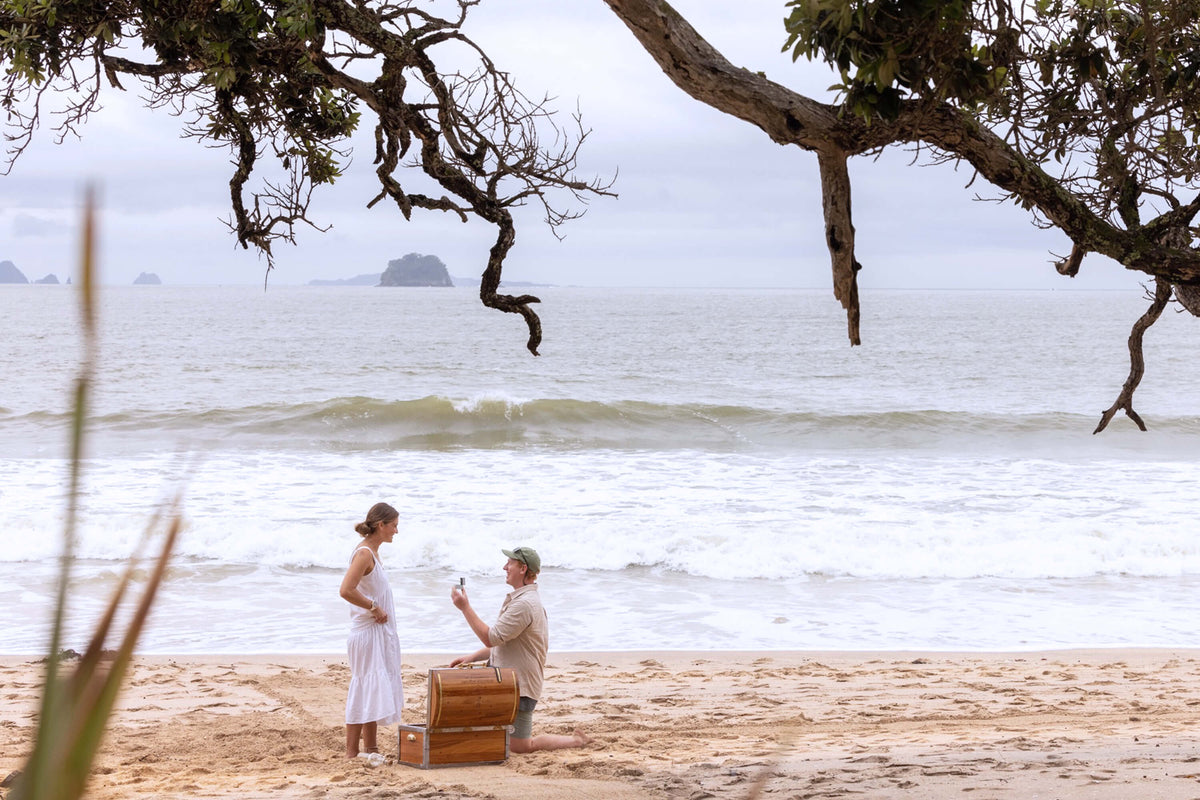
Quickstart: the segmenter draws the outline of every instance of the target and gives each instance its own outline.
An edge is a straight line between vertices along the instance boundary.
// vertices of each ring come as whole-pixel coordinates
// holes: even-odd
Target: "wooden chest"
[[[509,668],[473,667],[430,669],[428,679],[427,715],[425,724],[399,725],[399,763],[422,768],[502,763],[508,756],[508,726],[512,724],[518,710],[519,696],[515,671]]]

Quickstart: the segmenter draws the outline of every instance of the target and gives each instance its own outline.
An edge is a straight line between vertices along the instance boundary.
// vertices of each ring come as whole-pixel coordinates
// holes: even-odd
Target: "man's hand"
[[[486,648],[490,648],[494,644],[489,637],[489,627],[472,608],[465,591],[461,586],[456,586],[451,591],[451,599],[453,603],[463,614],[472,631]]]

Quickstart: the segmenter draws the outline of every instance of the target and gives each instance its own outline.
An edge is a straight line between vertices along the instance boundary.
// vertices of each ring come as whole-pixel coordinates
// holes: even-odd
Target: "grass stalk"
[[[72,673],[61,677],[63,628],[77,541],[77,526],[88,406],[98,353],[96,282],[95,201],[90,187],[85,196],[79,283],[83,347],[81,364],[74,388],[70,438],[70,469],[63,549],[40,708],[33,749],[10,794],[10,800],[75,800],[82,796],[121,687],[165,572],[182,523],[177,497],[166,514],[155,514],[146,529],[138,552],[132,555],[107,607]],[[164,524],[165,532],[153,569],[114,650],[106,649],[121,602],[128,595],[143,547]]]

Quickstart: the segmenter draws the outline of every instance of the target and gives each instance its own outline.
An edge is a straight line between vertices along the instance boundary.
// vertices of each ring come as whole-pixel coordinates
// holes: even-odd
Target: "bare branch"
[[[847,312],[848,333],[852,346],[861,344],[859,329],[860,315],[857,274],[862,267],[855,257],[855,230],[852,223],[850,181],[845,153],[829,148],[817,152],[822,184],[822,200],[825,222],[825,238],[832,262],[834,294]]]
[[[529,333],[527,349],[536,357],[543,336],[539,317],[529,306],[533,303],[539,303],[540,299],[531,295],[512,296],[499,294],[498,289],[502,274],[502,267],[504,260],[515,241],[515,230],[510,216],[506,212],[498,225],[499,232],[496,242],[491,249],[487,266],[482,275],[480,287],[480,299],[485,306],[511,313],[519,313],[525,319]]]
[[[1077,244],[1073,244],[1072,249],[1068,257],[1059,260],[1055,262],[1056,271],[1063,276],[1073,277],[1077,275],[1086,252],[1084,249]]]
[[[1145,424],[1133,408],[1132,403],[1133,396],[1144,374],[1145,365],[1142,350],[1144,334],[1158,319],[1171,298],[1172,290],[1171,285],[1165,280],[1156,278],[1154,295],[1152,304],[1134,325],[1128,340],[1128,346],[1130,354],[1130,370],[1129,375],[1121,391],[1113,405],[1104,412],[1093,434],[1103,431],[1118,410],[1124,410],[1127,416],[1143,431],[1147,430]]]

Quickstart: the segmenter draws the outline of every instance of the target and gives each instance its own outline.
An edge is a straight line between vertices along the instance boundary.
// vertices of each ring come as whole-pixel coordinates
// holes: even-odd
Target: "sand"
[[[503,765],[422,770],[392,763],[377,767],[343,757],[342,711],[349,670],[342,655],[140,657],[136,662],[101,753],[89,794],[91,798],[518,798],[533,800],[576,798],[897,798],[1200,798],[1200,651],[1135,649],[998,654],[765,652],[552,653],[546,690],[535,719],[535,732],[568,732],[579,724],[596,738],[588,748],[510,757]],[[0,778],[19,768],[28,750],[43,667],[34,657],[0,656]],[[406,655],[407,723],[423,720],[427,668],[444,665],[445,656]],[[395,757],[397,728],[380,730],[385,752]]]

